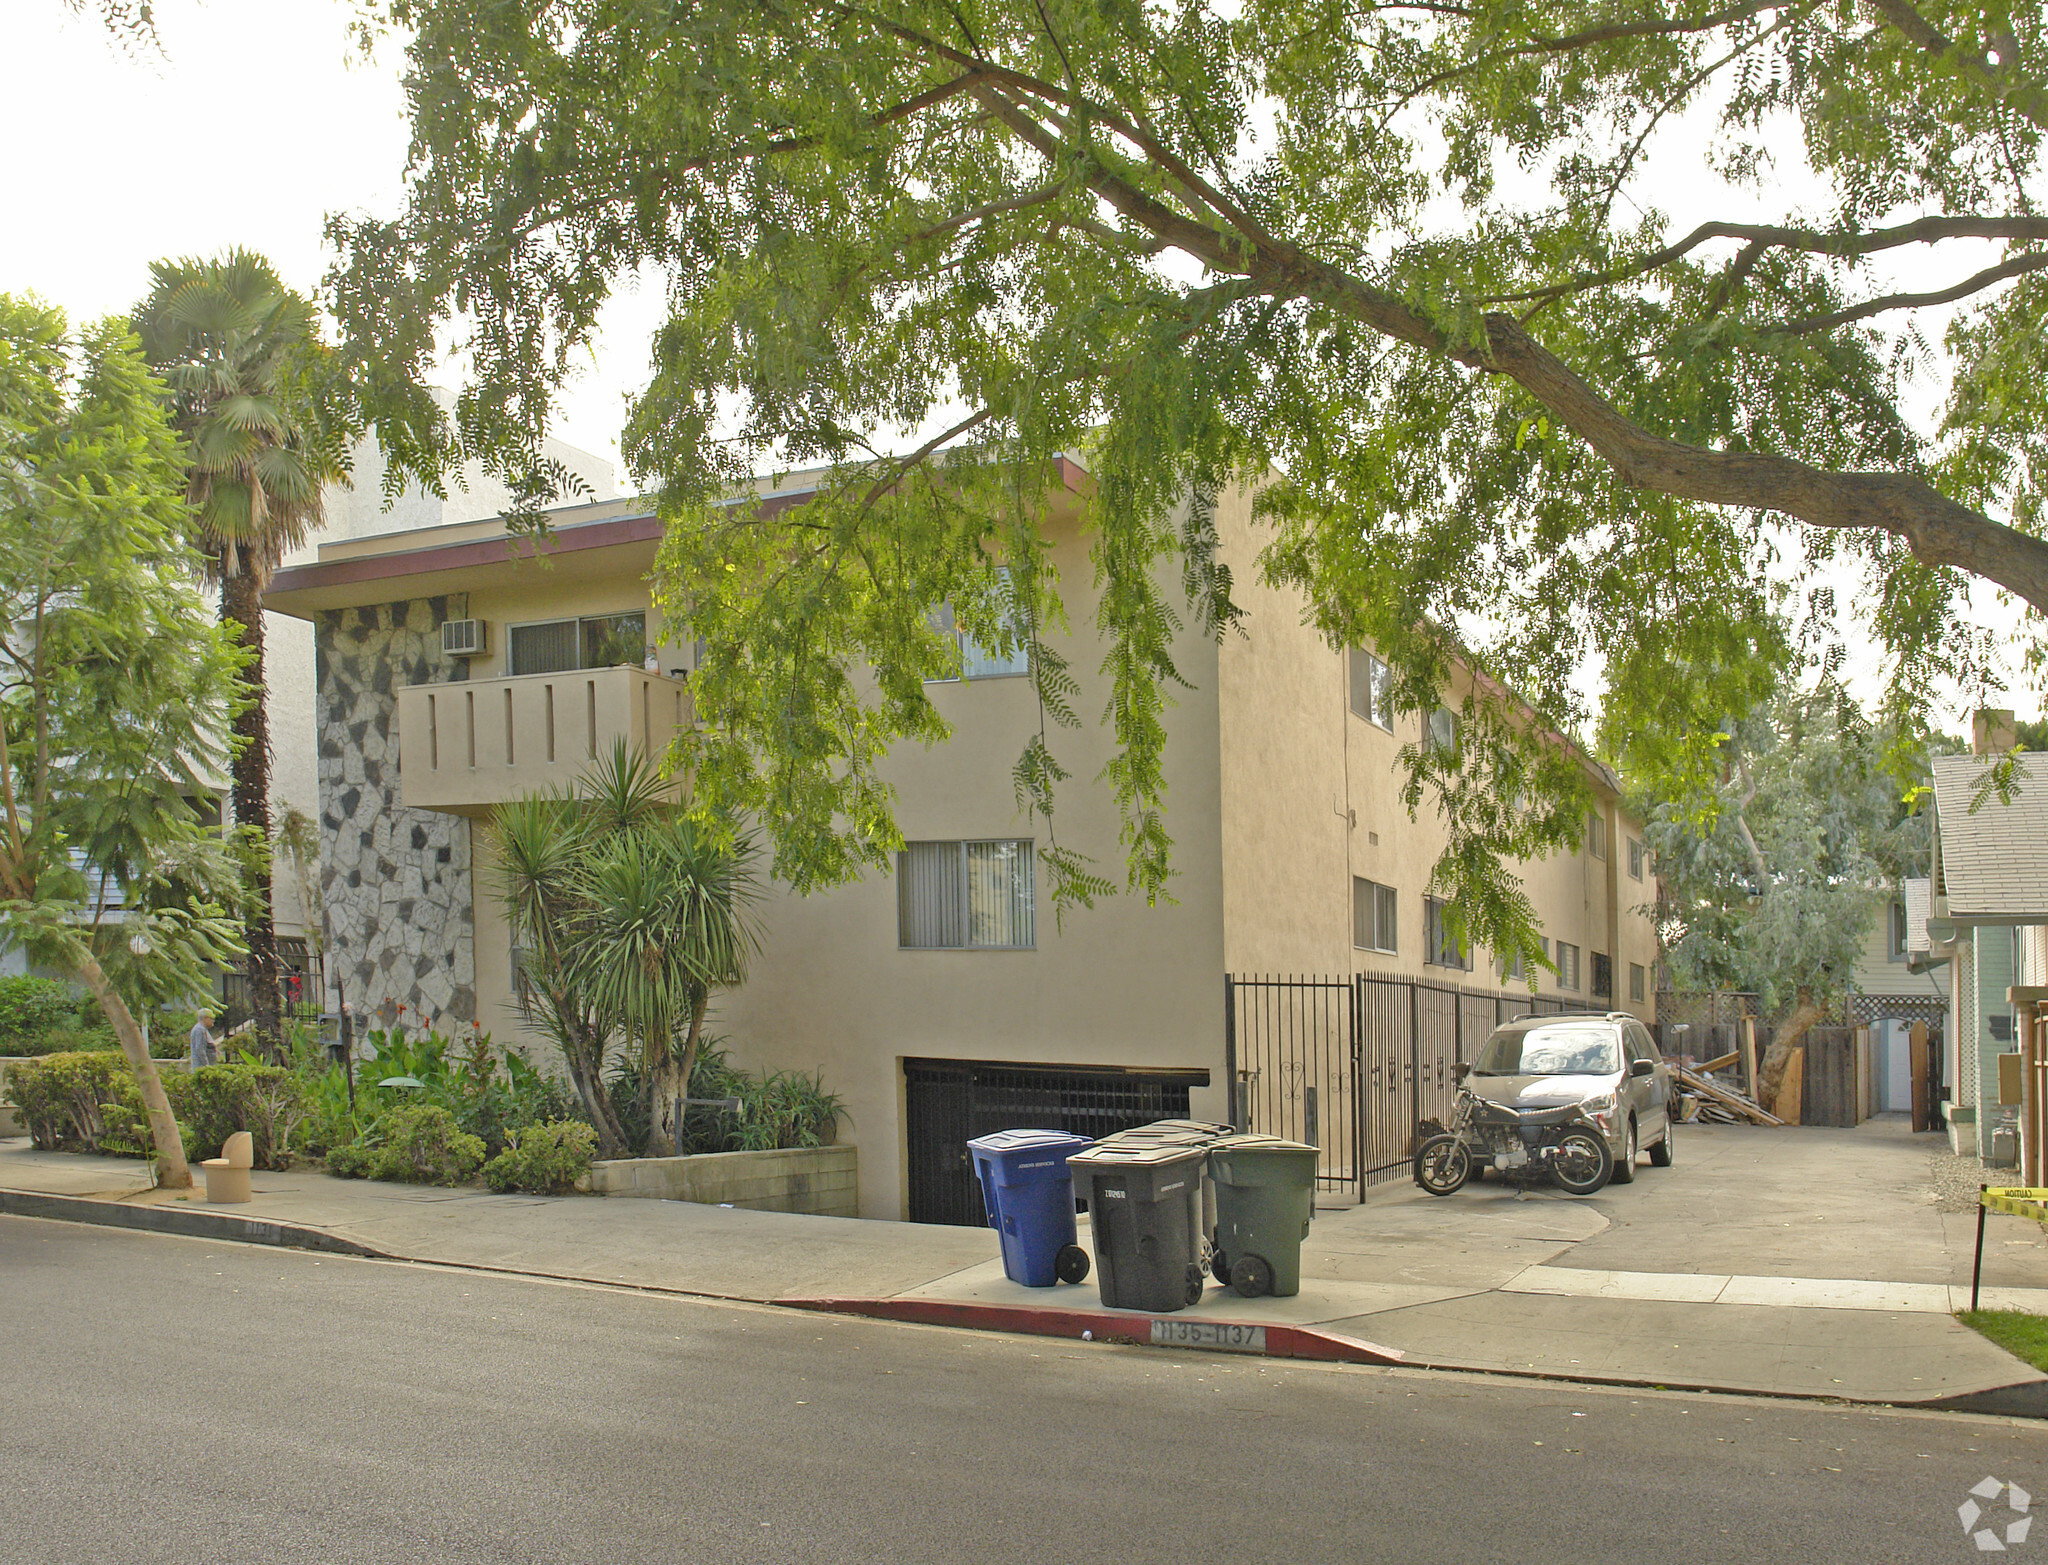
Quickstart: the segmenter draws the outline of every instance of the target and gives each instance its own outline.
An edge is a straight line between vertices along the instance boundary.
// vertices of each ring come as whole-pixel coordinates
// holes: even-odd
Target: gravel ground
[[[1945,1148],[1930,1153],[1930,1172],[1937,1209],[1946,1212],[1970,1212],[1976,1208],[1980,1186],[2013,1176],[2008,1171],[1987,1170],[1977,1158],[1958,1157]]]

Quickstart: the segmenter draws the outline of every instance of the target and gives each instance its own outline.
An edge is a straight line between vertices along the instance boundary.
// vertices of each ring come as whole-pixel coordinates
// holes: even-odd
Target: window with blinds
[[[1390,670],[1382,660],[1361,648],[1349,648],[1350,708],[1354,714],[1388,731],[1393,729]]]
[[[632,613],[512,625],[508,634],[509,672],[514,675],[539,674],[622,666],[640,667],[647,653],[645,612]]]
[[[1581,987],[1580,947],[1560,940],[1555,943],[1554,960],[1559,988],[1577,991]]]
[[[898,856],[899,944],[905,949],[1027,949],[1035,947],[1035,873],[1033,843],[1027,839],[908,843]]]
[[[1397,898],[1394,889],[1360,877],[1354,877],[1354,947],[1388,954],[1397,952]]]
[[[1017,642],[1006,652],[983,646],[972,634],[957,625],[951,602],[939,604],[929,612],[930,623],[938,633],[956,640],[960,656],[960,679],[972,680],[1029,675],[1030,670],[1028,627],[1013,606],[1007,615]],[[1000,570],[1004,597],[1013,597],[1007,567]],[[952,675],[927,682],[950,682]]]
[[[1472,963],[1469,947],[1451,934],[1445,916],[1446,904],[1441,898],[1427,897],[1424,902],[1424,962],[1428,965],[1470,970]]]

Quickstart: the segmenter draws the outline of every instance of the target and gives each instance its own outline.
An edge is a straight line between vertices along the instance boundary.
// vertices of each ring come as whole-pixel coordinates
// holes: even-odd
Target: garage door
[[[1188,1117],[1190,1089],[1209,1085],[1207,1070],[1141,1072],[1105,1067],[1042,1067],[953,1060],[913,1059],[905,1061],[909,1174],[909,1216],[912,1221],[980,1227],[985,1221],[981,1196],[966,1147],[967,1140],[1011,1128],[1056,1129],[1094,1139],[1158,1119]]]

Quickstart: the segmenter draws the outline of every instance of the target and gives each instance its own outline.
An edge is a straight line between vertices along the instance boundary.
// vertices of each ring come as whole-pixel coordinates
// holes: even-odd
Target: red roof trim
[[[511,562],[543,554],[553,558],[586,550],[660,541],[664,527],[658,515],[643,514],[585,523],[556,531],[547,545],[539,548],[530,539],[504,536],[320,562],[281,569],[273,576],[266,593],[279,595],[357,585]],[[807,502],[815,491],[807,489],[764,498],[759,509],[769,515]],[[1057,458],[1057,473],[1066,487],[1078,491],[1089,475],[1066,456]]]

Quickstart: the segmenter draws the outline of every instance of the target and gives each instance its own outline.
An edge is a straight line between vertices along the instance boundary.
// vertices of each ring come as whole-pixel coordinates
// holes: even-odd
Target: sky
[[[330,262],[322,226],[332,211],[396,215],[402,208],[408,134],[397,47],[367,62],[351,50],[348,0],[155,0],[162,51],[130,50],[107,34],[92,0],[78,16],[61,0],[7,0],[8,84],[0,99],[0,140],[43,154],[10,158],[0,237],[0,289],[35,293],[81,321],[129,309],[147,292],[149,262],[161,256],[213,256],[239,244],[265,254],[290,284],[312,294]],[[661,318],[658,286],[626,289],[609,307],[587,368],[563,399],[555,436],[612,460],[627,488],[618,446],[625,398],[646,382],[650,336]],[[1752,215],[1711,179],[1659,186],[1680,231],[1707,216],[1738,219]],[[1851,688],[1868,701],[1878,693],[1878,663],[1868,638],[1847,625]],[[1671,165],[1699,168],[1702,133],[1680,122],[1659,135]],[[1941,725],[1960,732],[1967,695],[1956,690]],[[2039,702],[2017,687],[2004,701],[2030,716]],[[1940,272],[1968,264],[1961,256],[1944,256]],[[1855,584],[1844,581],[1837,596],[1850,602]]]
[[[322,237],[328,213],[365,211],[389,218],[401,211],[408,136],[398,48],[388,44],[371,63],[353,55],[347,30],[353,9],[343,0],[155,0],[162,53],[128,50],[101,25],[94,0],[77,16],[60,0],[6,0],[7,83],[0,95],[0,144],[42,154],[10,157],[0,227],[0,289],[36,294],[80,321],[129,310],[148,290],[150,261],[167,256],[211,257],[239,245],[265,254],[289,285],[312,294],[332,259]],[[659,290],[624,296],[610,313],[591,368],[565,399],[558,437],[617,462],[622,398],[644,382],[648,340],[658,318]]]

